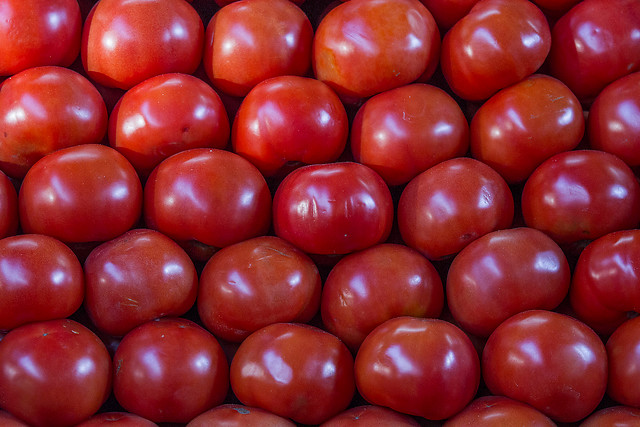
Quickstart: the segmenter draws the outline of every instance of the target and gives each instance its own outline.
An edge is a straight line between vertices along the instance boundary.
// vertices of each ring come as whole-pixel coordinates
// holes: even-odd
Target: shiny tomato
[[[80,9],[77,0],[4,0],[0,9],[0,76],[12,75],[29,68],[46,65],[70,66],[79,55],[82,24]]]
[[[420,0],[432,14],[442,34],[445,34],[452,26],[469,13],[470,9],[480,0]]]
[[[587,416],[597,407],[604,395],[607,383],[607,357],[604,345],[596,333],[583,323],[569,316],[545,310],[529,310],[512,316],[500,325],[489,338],[483,350],[482,367],[484,381],[493,394],[502,395],[527,403],[558,422],[575,422]]]
[[[419,427],[420,425],[415,419],[409,416],[381,406],[367,405],[363,405],[348,409],[320,425],[320,427],[346,427],[350,426],[379,427],[391,426],[398,427]]]
[[[345,147],[349,130],[347,114],[343,105],[337,95],[326,85],[318,80],[296,76],[283,76],[272,78],[262,82],[252,89],[244,99],[234,120],[232,138],[233,150],[250,161],[266,176],[273,175],[295,163],[312,164],[333,162],[341,155]]]
[[[613,407],[604,408],[591,414],[591,415],[581,422],[580,427],[600,427],[604,426],[627,427],[637,427],[640,416],[640,408],[621,406],[611,406]]]
[[[33,426],[68,426],[75,425],[93,415],[107,399],[111,390],[111,359],[107,350],[99,338],[83,325],[69,319],[61,319],[24,325],[10,331],[0,342],[0,393],[3,408]]]
[[[560,81],[548,76],[536,74],[498,92],[480,107],[471,121],[471,152],[472,156],[495,169],[510,183],[522,182],[545,160],[555,154],[574,149],[580,142],[584,134],[585,122],[581,105],[573,93]]]
[[[212,426],[231,427],[294,427],[297,425],[287,419],[274,414],[262,409],[254,407],[249,407],[237,404],[228,404],[219,406],[207,411],[195,418],[187,424],[187,427],[208,427]]]
[[[123,412],[106,412],[98,414],[79,424],[75,427],[157,427],[157,424],[153,423],[153,422],[134,414]]]
[[[295,170],[284,179],[276,191],[273,203],[273,223],[276,235],[290,242],[309,254],[344,254],[363,249],[385,241],[390,234],[393,218],[393,204],[390,192],[383,179],[371,169],[358,163],[344,162],[338,163],[306,166]]]
[[[207,27],[203,62],[207,74],[216,88],[230,95],[245,96],[255,85],[268,78],[285,75],[305,75],[311,67],[311,51],[313,36],[313,29],[308,18],[300,8],[288,0],[250,0],[248,1],[234,2],[220,9],[212,18]]]
[[[443,427],[469,427],[474,426],[491,427],[514,426],[519,425],[533,427],[556,427],[556,424],[548,417],[536,409],[524,403],[502,396],[483,396],[474,400],[462,411],[444,423]]]
[[[2,238],[16,234],[18,230],[18,197],[16,189],[11,181],[4,173],[0,172],[0,238]]]
[[[398,185],[406,183],[420,173],[442,161],[464,155],[469,148],[469,125],[459,105],[444,91],[434,86],[423,84],[412,84],[377,94],[365,102],[356,115],[351,128],[350,145],[355,160],[372,168],[390,185]]]
[[[408,246],[416,249],[428,258],[434,260],[456,254],[472,241],[489,232],[509,227],[512,223],[514,212],[514,203],[512,194],[507,184],[499,174],[488,166],[476,160],[468,158],[455,158],[441,163],[418,175],[404,188],[398,204],[398,222],[401,235]]]
[[[206,83],[194,76],[177,73],[169,73],[150,78],[132,88],[118,101],[109,118],[109,144],[123,154],[131,163],[142,177],[147,177],[156,165],[169,156],[191,148],[225,148],[228,142],[230,130],[229,120],[224,106],[218,94]]]
[[[416,251],[403,245],[393,244],[382,244],[345,256],[334,266],[324,284],[322,296],[321,311],[324,327],[330,332],[337,336],[352,350],[356,351],[364,339],[376,326],[393,317],[403,316],[426,317],[439,317],[444,303],[443,285],[437,271],[429,261]]]
[[[615,331],[609,338],[606,343],[609,366],[609,372],[607,392],[610,397],[621,404],[636,407],[640,407],[640,391],[637,386],[640,376],[640,318],[636,317],[624,323],[619,327]]]
[[[545,15],[532,3],[525,0],[480,0],[467,15],[455,24],[443,39],[441,61],[442,71],[451,89],[463,99],[477,101],[486,99],[499,90],[521,80],[534,72],[543,64],[551,46],[551,34]]]
[[[158,423],[163,422],[186,423],[200,414],[222,402],[228,393],[229,375],[227,359],[217,339],[195,323],[185,319],[175,318],[164,318],[146,323],[134,329],[123,338],[114,355],[114,374],[113,391],[118,402],[128,411]]]
[[[84,68],[90,77],[104,86],[128,89],[149,78],[160,74],[174,72],[192,74],[201,62],[204,37],[204,25],[195,9],[188,3],[182,0],[100,0],[94,7],[87,18],[83,27],[81,53]]]
[[[291,244],[277,237],[271,236],[262,236],[229,246],[218,251],[206,264],[201,274],[198,295],[198,311],[203,324],[215,335],[228,341],[239,342],[255,331],[272,323],[283,322],[309,322],[319,309],[322,282],[318,269],[311,259]]]
[[[58,150],[40,159],[28,172],[23,181],[19,194],[20,221],[24,232],[50,235],[66,242],[89,242],[110,240],[130,229],[139,220],[142,204],[142,187],[136,172],[128,161],[115,150],[103,145],[85,144]]]
[[[386,321],[371,332],[364,341],[357,354],[355,361],[356,384],[359,392],[371,404],[385,406],[400,412],[433,420],[445,419],[460,411],[470,402],[478,389],[480,378],[480,364],[476,350],[468,337],[458,328],[444,320],[407,317],[398,317]]]
[[[315,35],[313,49],[313,66],[316,77],[330,86],[340,95],[351,101],[368,97],[384,91],[411,83],[422,77],[425,81],[432,75],[437,66],[440,47],[440,38],[439,31],[431,13],[417,0],[351,0],[335,7],[321,20]]]
[[[522,193],[522,208],[524,220],[528,226],[543,231],[560,244],[573,243],[578,241],[595,239],[613,231],[636,227],[640,221],[640,186],[632,171],[623,161],[611,154],[594,150],[579,150],[556,154],[541,164],[527,180]]]
[[[231,363],[230,373],[232,389],[238,399],[246,405],[259,407],[302,424],[320,424],[347,408],[355,391],[353,367],[353,357],[345,345],[336,337],[322,330],[309,325],[292,323],[277,323],[265,327],[251,334],[239,347]]]

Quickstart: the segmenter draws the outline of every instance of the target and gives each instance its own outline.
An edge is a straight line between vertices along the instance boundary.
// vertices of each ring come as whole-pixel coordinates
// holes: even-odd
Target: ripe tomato
[[[15,235],[18,230],[18,196],[15,188],[12,182],[4,173],[0,172],[0,238]]]
[[[390,234],[393,218],[393,204],[390,192],[383,179],[371,169],[358,163],[345,162],[306,166],[295,170],[284,179],[276,191],[273,203],[273,223],[276,235],[290,242],[309,254],[345,254],[366,248],[385,241]]]
[[[201,62],[204,37],[204,25],[198,14],[192,6],[183,0],[101,0],[94,6],[85,22],[82,35],[81,55],[84,68],[90,77],[104,86],[128,89],[149,78],[160,74],[174,72],[192,74]]]
[[[407,317],[398,317],[386,321],[376,328],[366,337],[357,354],[355,361],[355,372],[358,391],[371,404],[385,406],[404,413],[418,416],[433,420],[445,419],[460,411],[470,402],[478,389],[480,378],[480,363],[476,351],[468,337],[458,328],[444,320]]]
[[[636,407],[640,407],[640,391],[637,386],[640,375],[640,354],[637,349],[640,348],[640,318],[636,317],[623,323],[609,338],[606,343],[609,367],[609,372],[607,392],[610,397],[621,404]]]
[[[514,426],[518,425],[534,427],[557,427],[554,422],[541,412],[526,404],[503,396],[483,396],[474,400],[462,411],[444,423],[443,427],[463,427],[474,426],[491,427]]]
[[[29,170],[24,179],[19,194],[19,204],[20,220],[24,232],[46,234],[57,238],[65,242],[89,242],[110,240],[130,229],[139,220],[142,203],[142,188],[139,178],[130,163],[118,152],[104,145],[85,144],[58,150],[42,158]]]
[[[580,424],[580,427],[598,427],[605,426],[628,427],[634,427],[638,425],[638,420],[640,417],[640,408],[621,406],[614,406],[610,407],[607,407],[593,413]]]
[[[141,176],[147,177],[160,162],[171,155],[193,148],[225,148],[228,142],[230,130],[229,120],[224,106],[218,94],[207,84],[194,76],[177,73],[169,73],[147,79],[126,92],[116,105],[110,116],[109,123],[109,144],[123,154],[131,163]]]
[[[415,419],[409,416],[381,406],[367,405],[363,405],[348,409],[320,425],[320,427],[346,427],[350,426],[377,427],[391,426],[398,427],[419,427],[420,425]]]
[[[505,321],[491,334],[484,348],[482,363],[483,378],[490,391],[494,394],[506,396],[529,404],[557,422],[575,422],[587,416],[597,407],[604,395],[607,382],[607,357],[604,345],[598,336],[585,324],[569,316],[545,310],[531,310],[516,314]]]
[[[164,318],[145,323],[131,331],[123,338],[114,355],[114,374],[113,391],[118,402],[128,411],[158,423],[163,422],[186,423],[200,414],[222,402],[227,394],[229,383],[229,374],[227,360],[221,346],[213,336],[195,323],[182,318]]]
[[[212,426],[233,427],[294,427],[297,425],[289,420],[259,408],[245,406],[237,404],[226,404],[214,408],[207,411],[195,418],[187,424],[187,427],[208,427]]]
[[[313,49],[313,66],[316,77],[330,86],[340,95],[349,100],[355,100],[366,97],[413,82],[422,77],[425,81],[431,76],[437,67],[440,45],[439,31],[431,13],[417,0],[352,0],[334,7],[320,22],[315,35]]]
[[[66,426],[75,425],[93,415],[106,400],[111,390],[111,359],[104,345],[95,334],[81,324],[68,319],[60,319],[43,322],[32,323],[13,329],[0,342],[0,394],[3,408],[33,426]]]
[[[406,183],[420,173],[442,161],[463,155],[467,152],[469,144],[469,125],[459,105],[444,91],[434,86],[423,84],[413,84],[384,92],[371,98],[358,110],[351,128],[350,145],[355,160],[372,168],[390,185],[400,185]]]
[[[95,415],[89,419],[77,425],[76,427],[115,427],[113,426],[122,427],[157,427],[157,424],[153,423],[153,422],[134,414],[123,412],[106,412]]]

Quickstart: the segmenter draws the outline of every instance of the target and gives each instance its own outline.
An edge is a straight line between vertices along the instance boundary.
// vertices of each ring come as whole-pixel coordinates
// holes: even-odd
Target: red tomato
[[[265,180],[256,168],[243,158],[233,153],[217,149],[207,149],[202,148],[188,150],[174,155],[162,162],[152,173],[146,183],[144,194],[144,213],[147,226],[157,230],[178,241],[188,241],[195,240],[209,246],[222,247],[264,234],[268,231],[271,217],[271,196]]]
[[[610,397],[621,404],[636,407],[640,407],[640,391],[637,386],[640,379],[640,338],[640,318],[636,317],[624,323],[611,335],[606,344],[609,367],[609,372],[607,392]]]
[[[324,327],[330,332],[337,336],[352,350],[356,351],[364,339],[376,326],[393,317],[403,316],[426,317],[438,317],[443,309],[444,297],[442,282],[438,273],[431,263],[416,251],[405,246],[394,244],[381,244],[344,257],[334,266],[326,280],[323,288],[321,310]]]
[[[433,420],[445,419],[457,413],[469,403],[478,389],[480,378],[480,365],[476,351],[470,340],[460,329],[443,320],[408,317],[398,317],[386,321],[371,332],[364,341],[357,354],[355,361],[355,372],[358,391],[371,404],[385,406],[400,412]]]
[[[73,252],[61,242],[49,236],[24,234],[1,239],[0,245],[0,329],[9,330],[26,323],[56,319],[70,316],[82,305],[85,289],[83,269]]]
[[[440,47],[440,38],[439,31],[431,13],[417,0],[352,0],[334,7],[321,21],[316,32],[313,49],[313,66],[316,77],[330,86],[341,96],[353,100],[366,97],[413,82],[422,77],[425,81],[432,75],[437,66]]]
[[[130,332],[123,338],[114,355],[114,375],[113,390],[118,403],[128,411],[158,423],[163,422],[186,423],[205,411],[221,403],[227,394],[229,383],[229,374],[227,360],[221,346],[213,336],[195,323],[185,319],[175,318],[164,318],[143,324]]]
[[[139,178],[130,163],[118,152],[106,146],[94,144],[85,144],[59,150],[40,159],[29,171],[25,177],[19,193],[20,222],[25,232],[51,235],[65,242],[89,242],[110,240],[130,229],[139,220],[142,203],[142,188]]]
[[[432,14],[440,30],[444,34],[457,22],[469,13],[470,9],[480,0],[420,0],[429,10]]]
[[[29,68],[46,65],[70,66],[79,55],[82,21],[79,6],[77,0],[4,0],[0,11],[0,76],[12,75]]]
[[[192,6],[183,0],[100,0],[94,7],[85,21],[82,36],[81,56],[84,68],[90,77],[104,86],[128,89],[149,78],[160,74],[173,72],[190,74],[195,71],[201,61],[204,37],[204,25],[198,14]]]
[[[640,408],[627,407],[623,406],[613,406],[596,411],[580,423],[580,427],[600,427],[604,426],[627,427],[636,427],[638,424],[638,420],[640,417]]]
[[[259,408],[251,407],[235,404],[226,404],[214,408],[198,416],[188,423],[186,427],[208,427],[212,426],[231,427],[294,427],[297,425],[289,420]]]
[[[106,400],[111,390],[111,360],[106,348],[96,335],[79,323],[66,319],[61,319],[24,325],[10,331],[0,342],[0,394],[3,408],[33,426],[46,426],[50,427],[75,425],[94,414]]]
[[[470,158],[456,158],[441,163],[416,176],[403,190],[398,206],[398,221],[400,233],[407,245],[419,251],[428,258],[433,260],[442,258],[455,254],[477,238],[489,232],[509,227],[512,223],[514,212],[514,202],[510,189],[502,177],[487,165]]]
[[[132,164],[141,176],[146,177],[163,160],[173,154],[193,148],[225,148],[228,142],[230,130],[229,120],[224,106],[218,94],[207,84],[194,76],[177,73],[169,73],[147,79],[126,92],[116,105],[109,119],[109,142],[111,146],[121,152]]]
[[[473,157],[489,165],[502,175],[510,183],[525,181],[543,161],[555,154],[574,149],[580,142],[584,134],[585,122],[581,105],[573,93],[560,81],[548,76],[535,74],[512,86],[501,90],[481,106],[471,121],[471,153]]]
[[[100,143],[105,134],[107,126],[107,109],[99,92],[86,78],[74,71],[62,67],[44,66],[25,70],[4,81],[0,93],[0,169],[10,176],[21,179],[32,165],[43,156],[59,149],[75,145],[91,143]]]
[[[0,171],[0,238],[2,238],[16,234],[18,230],[18,196],[15,188],[12,182],[5,174]]]
[[[328,163],[336,160],[344,150],[349,130],[348,118],[344,107],[337,95],[325,84],[315,79],[293,76],[283,76],[269,79],[260,83],[250,91],[243,101],[234,120],[232,142],[234,151],[249,160],[266,176],[274,175],[296,161],[306,164]]]
[[[393,219],[393,204],[390,192],[382,178],[369,168],[358,163],[344,162],[338,163],[305,166],[290,173],[279,186],[275,194],[273,204],[273,223],[276,235],[287,240],[309,254],[345,254],[366,248],[382,242],[389,236]]]
[[[98,414],[78,425],[75,427],[153,427],[157,427],[157,424],[153,423],[153,422],[134,414],[123,412],[107,412]]]
[[[345,427],[352,426],[375,427],[385,427],[389,426],[400,427],[419,427],[420,425],[416,420],[411,417],[381,406],[363,405],[348,409],[320,425],[320,427]]]
[[[322,283],[318,269],[311,259],[291,244],[277,237],[263,236],[241,242],[220,250],[207,262],[201,274],[198,298],[198,311],[204,326],[217,336],[228,341],[239,342],[255,331],[270,324],[280,322],[309,322],[315,315],[319,308]]]
[[[0,422],[3,427],[31,427],[12,415],[8,412],[0,410]]]
[[[291,323],[277,323],[265,327],[251,334],[239,347],[231,363],[230,373],[232,389],[238,399],[246,405],[259,407],[302,424],[320,424],[347,408],[355,391],[353,368],[353,359],[347,347],[336,337],[317,328],[308,325]]]
[[[614,154],[631,166],[640,166],[640,71],[619,79],[602,90],[590,108],[588,119],[588,133],[590,146],[594,149],[605,151]]]
[[[579,98],[587,100],[596,96],[608,84],[625,75],[640,69],[640,36],[640,3],[636,0],[583,0],[557,21],[552,32],[553,43],[549,55],[549,62],[551,74],[564,82]]]
[[[216,88],[228,94],[236,96],[244,96],[257,84],[268,78],[285,75],[305,75],[311,66],[311,50],[313,35],[313,29],[309,20],[301,9],[288,0],[249,0],[251,1],[234,2],[220,9],[213,17],[207,27],[203,62],[207,74]]]
[[[607,357],[604,345],[595,332],[581,322],[569,316],[545,310],[530,310],[514,315],[501,324],[490,336],[483,350],[482,369],[485,382],[492,394],[503,395],[527,403],[559,422],[575,422],[585,417],[595,409],[603,397],[607,382]]]
[[[443,427],[467,427],[474,426],[491,427],[514,426],[519,425],[533,427],[557,427],[554,422],[541,412],[526,404],[503,396],[484,396],[474,400],[462,411],[444,423]]]
[[[469,148],[469,125],[459,105],[444,91],[436,87],[424,84],[413,84],[384,92],[373,97],[365,102],[356,115],[351,128],[350,145],[355,160],[370,167],[380,174],[389,185],[400,185],[406,183],[420,173],[442,161],[464,155]]]
[[[640,221],[640,185],[630,168],[620,159],[610,154],[594,150],[581,150],[560,153],[546,160],[534,171],[525,184],[522,194],[522,209],[525,222],[530,227],[539,229],[547,234],[560,244],[572,243],[583,240],[591,240],[613,231],[636,227]]]
[[[536,71],[543,63],[550,49],[551,35],[548,23],[543,13],[533,4],[525,0],[480,0],[467,15],[455,24],[443,39],[441,61],[442,71],[451,89],[461,97],[467,100],[477,101],[486,99],[501,89],[519,81]]]

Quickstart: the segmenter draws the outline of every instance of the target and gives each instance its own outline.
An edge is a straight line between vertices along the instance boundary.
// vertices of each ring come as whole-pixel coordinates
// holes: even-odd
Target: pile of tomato
[[[531,425],[636,426],[640,415],[640,163],[640,0],[0,0],[0,330],[0,423],[4,426],[291,426],[295,425],[484,426]]]

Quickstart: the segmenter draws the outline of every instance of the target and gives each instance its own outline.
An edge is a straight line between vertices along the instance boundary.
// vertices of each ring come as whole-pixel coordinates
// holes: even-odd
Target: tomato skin
[[[125,410],[141,416],[157,423],[163,422],[186,423],[205,411],[221,403],[226,396],[229,384],[229,371],[227,360],[222,348],[214,336],[192,321],[180,318],[165,318],[145,323],[131,331],[123,338],[114,355],[114,376],[113,389],[115,397]]]
[[[255,86],[244,99],[234,120],[232,138],[233,150],[250,161],[266,176],[273,176],[283,169],[288,163],[299,162],[306,164],[328,163],[336,160],[342,153],[345,147],[349,130],[347,114],[343,105],[337,95],[326,85],[318,80],[296,76],[281,76],[268,79]]]
[[[565,83],[577,97],[585,101],[592,99],[608,84],[623,76],[640,69],[640,39],[637,35],[640,30],[640,4],[634,0],[585,0],[579,3],[557,21],[552,32],[552,45],[548,60],[551,74]]]
[[[476,351],[468,337],[457,327],[443,320],[408,317],[398,317],[386,321],[372,331],[363,342],[356,356],[355,363],[356,385],[361,395],[371,404],[385,406],[400,412],[433,420],[439,420],[447,418],[458,412],[471,401],[478,388],[480,379],[480,363]]]
[[[134,414],[123,412],[107,412],[95,415],[82,423],[79,424],[75,427],[111,427],[115,426],[120,427],[157,427],[157,424],[153,423],[153,422]]]
[[[469,125],[459,105],[444,91],[434,86],[417,83],[383,92],[366,101],[356,114],[351,128],[350,145],[355,160],[372,168],[390,185],[398,185],[405,184],[420,173],[442,161],[464,155],[469,148]]]
[[[344,99],[353,100],[369,97],[381,92],[411,83],[420,78],[427,80],[433,73],[437,66],[440,47],[440,34],[433,16],[418,0],[356,0],[340,4],[327,13],[317,28],[313,45],[313,67],[316,78],[328,84]]]
[[[291,244],[277,237],[271,236],[263,236],[244,241],[221,249],[206,264],[201,274],[198,295],[198,311],[204,326],[219,338],[238,343],[255,331],[272,323],[285,322],[309,322],[319,309],[322,282],[318,269],[311,259]]]
[[[3,427],[29,427],[29,425],[23,422],[8,412],[0,410],[0,422]]]
[[[320,427],[336,427],[355,426],[357,425],[369,427],[383,427],[387,426],[406,427],[419,427],[420,425],[416,420],[409,416],[381,406],[367,405],[363,405],[348,409],[320,425]]]
[[[471,153],[473,157],[489,165],[501,174],[509,184],[525,181],[542,162],[557,153],[574,149],[580,142],[584,134],[585,122],[581,105],[573,93],[560,81],[551,77],[539,74],[535,74],[498,92],[480,107],[471,121]]]
[[[95,334],[81,324],[68,319],[61,319],[32,323],[13,329],[0,342],[0,394],[2,398],[2,407],[33,426],[68,426],[77,424],[94,414],[106,400],[111,390],[111,359],[104,345]]]
[[[499,174],[488,166],[476,160],[468,158],[456,158],[442,162],[422,173],[409,182],[403,191],[398,204],[398,223],[400,232],[405,243],[432,260],[440,259],[457,253],[472,241],[489,232],[509,227],[513,221],[514,209],[513,197],[507,184]]]
[[[638,408],[622,406],[611,406],[613,407],[604,408],[593,413],[580,423],[580,427],[596,427],[605,426],[628,427],[632,427],[637,426],[640,415],[640,409]]]
[[[551,33],[545,16],[535,5],[525,0],[480,0],[468,14],[454,25],[444,36],[442,45],[441,66],[446,80],[453,91],[465,100],[478,101],[486,99],[501,89],[519,81],[536,71],[543,63],[550,49],[551,43]]]
[[[311,49],[313,37],[313,29],[309,20],[302,10],[289,0],[252,0],[241,2],[234,2],[220,9],[212,18],[207,27],[203,63],[207,74],[215,87],[230,95],[237,96],[244,96],[256,85],[262,81],[272,77],[287,75],[303,76],[307,73],[311,65]]]
[[[123,89],[129,89],[148,78],[161,74],[175,72],[189,74],[193,73],[201,62],[204,37],[204,26],[198,14],[190,4],[181,0],[102,0],[94,6],[85,22],[82,35],[81,55],[84,68],[89,76],[101,85]]]
[[[198,416],[188,423],[186,427],[207,427],[211,426],[230,427],[294,427],[297,425],[289,420],[259,408],[246,406],[235,404],[224,404],[216,407]]]
[[[106,146],[95,144],[84,144],[59,150],[49,154],[41,159],[29,170],[24,179],[19,194],[20,222],[25,233],[46,234],[66,242],[90,242],[110,240],[130,229],[140,217],[142,202],[142,188],[139,178],[130,163],[117,151]]]
[[[344,162],[338,163],[303,166],[290,173],[281,183],[275,193],[273,204],[273,223],[276,235],[290,242],[309,254],[344,254],[363,249],[385,241],[390,234],[393,218],[393,204],[390,191],[380,176],[371,169],[358,163]]]
[[[265,234],[269,230],[271,214],[271,195],[264,178],[255,167],[242,157],[233,153],[217,149],[196,148],[178,153],[165,160],[155,168],[146,183],[144,193],[144,217],[148,227],[159,231],[177,241],[188,241],[195,240],[203,244],[221,248],[254,237]]]
[[[218,94],[206,83],[194,76],[178,73],[168,73],[147,79],[126,92],[114,107],[109,120],[109,144],[124,155],[131,163],[141,176],[147,177],[161,161],[178,152],[193,148],[225,148],[229,139],[230,129],[229,120],[224,106]]]
[[[420,0],[432,14],[442,34],[444,34],[456,23],[465,16],[466,16],[471,9],[479,0]]]
[[[0,238],[15,235],[18,230],[19,217],[18,210],[18,195],[12,182],[4,173],[0,172]]]
[[[572,243],[583,240],[592,240],[614,231],[636,227],[640,221],[640,186],[632,171],[623,161],[611,154],[594,150],[576,150],[557,154],[546,160],[534,171],[525,184],[522,194],[522,209],[525,222],[528,226],[543,231],[560,244]]]
[[[534,408],[524,403],[502,396],[483,396],[474,400],[463,410],[445,422],[443,427],[465,427],[469,426],[498,427],[509,425],[519,425],[535,427],[555,427],[556,425],[552,420],[542,413]]]
[[[640,378],[640,372],[638,368],[640,365],[640,354],[637,349],[640,349],[640,318],[636,317],[627,321],[618,327],[606,342],[606,346],[609,364],[609,372],[607,392],[609,396],[617,402],[627,406],[640,407],[640,393],[637,388],[638,381]]]
[[[527,403],[558,422],[575,422],[587,416],[597,407],[604,395],[607,382],[607,357],[604,345],[598,336],[585,324],[569,316],[545,310],[529,310],[512,316],[495,329],[485,345],[482,358],[483,379],[493,394],[502,395]]]

